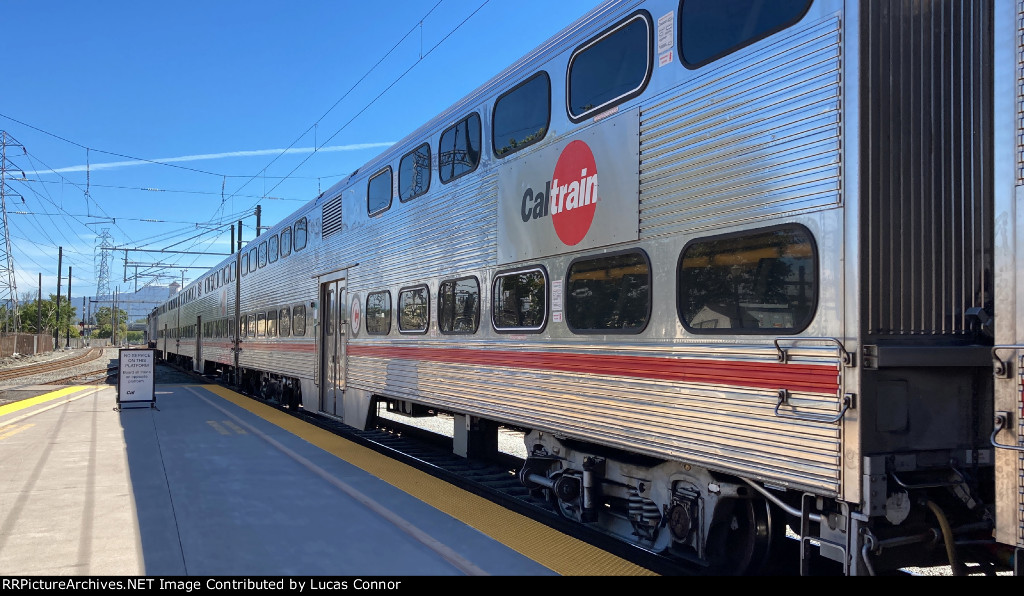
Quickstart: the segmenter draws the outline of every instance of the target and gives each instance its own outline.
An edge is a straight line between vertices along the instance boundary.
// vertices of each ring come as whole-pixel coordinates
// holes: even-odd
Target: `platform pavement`
[[[114,387],[68,387],[0,408],[0,576],[218,576],[244,576],[591,575],[652,575],[647,571],[581,543],[555,550],[546,544],[565,538],[551,529],[449,486],[417,471],[266,406],[217,386],[158,385],[154,404],[126,404],[118,411]]]

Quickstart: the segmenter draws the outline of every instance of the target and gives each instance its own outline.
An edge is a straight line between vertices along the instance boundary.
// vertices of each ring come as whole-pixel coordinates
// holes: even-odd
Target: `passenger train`
[[[955,575],[971,573],[969,565],[1020,573],[1024,536],[1024,287],[1023,0],[613,0],[596,8],[192,282],[151,314],[149,332],[159,356],[205,373],[227,375],[247,392],[364,428],[380,404],[406,415],[452,414],[455,451],[468,458],[493,453],[499,426],[524,430],[527,455],[518,479],[553,502],[562,516],[711,574],[757,574],[784,552],[803,575],[836,567],[847,575],[884,575],[910,566],[951,565]]]

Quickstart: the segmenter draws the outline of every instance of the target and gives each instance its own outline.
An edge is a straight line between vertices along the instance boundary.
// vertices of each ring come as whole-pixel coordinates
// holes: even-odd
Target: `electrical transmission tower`
[[[112,257],[108,256],[108,251],[113,248],[112,238],[108,228],[103,228],[97,239],[97,245],[94,251],[94,265],[97,277],[96,300],[111,296],[109,266],[109,262]]]
[[[4,331],[18,331],[20,327],[20,319],[17,295],[16,281],[8,222],[7,201],[9,197],[16,197],[24,201],[20,194],[15,193],[7,184],[8,170],[16,170],[21,172],[21,177],[25,178],[25,174],[8,159],[8,148],[18,147],[26,154],[25,148],[16,141],[5,131],[0,131],[0,209],[2,209],[2,238],[0,238],[0,303],[7,308],[4,319]]]

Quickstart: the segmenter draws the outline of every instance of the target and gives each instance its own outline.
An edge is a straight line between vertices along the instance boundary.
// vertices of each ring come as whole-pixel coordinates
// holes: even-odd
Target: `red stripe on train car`
[[[253,350],[269,350],[285,352],[315,353],[316,349],[316,345],[312,342],[296,343],[265,343],[243,342],[242,347],[243,353],[246,349]]]
[[[839,395],[839,370],[834,366],[667,358],[639,356],[616,356],[561,353],[523,352],[483,350],[365,346],[349,344],[347,351],[349,356],[373,357],[509,367],[584,373],[697,383],[703,383],[756,388],[782,389]]]

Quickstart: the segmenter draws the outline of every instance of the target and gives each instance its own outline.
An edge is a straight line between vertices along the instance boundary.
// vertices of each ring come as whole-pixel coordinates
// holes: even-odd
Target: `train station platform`
[[[0,406],[0,575],[19,577],[58,576],[267,576],[293,577],[653,575],[647,570],[412,468],[256,401],[216,385],[156,385],[156,402],[118,405],[116,389],[110,386],[52,387],[39,396]]]

